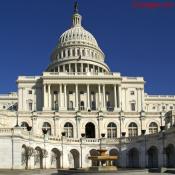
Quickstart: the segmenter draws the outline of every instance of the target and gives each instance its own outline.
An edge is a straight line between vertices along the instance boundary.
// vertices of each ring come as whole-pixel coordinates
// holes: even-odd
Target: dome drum
[[[92,61],[88,61],[90,60],[86,61],[86,60],[79,61],[71,60],[73,61],[68,60],[70,61],[65,61],[59,64],[54,64],[50,65],[47,71],[50,72],[61,72],[78,73],[84,73],[88,72],[101,73],[99,72],[108,73],[109,71],[109,67],[108,69],[107,65],[103,64],[95,63]]]

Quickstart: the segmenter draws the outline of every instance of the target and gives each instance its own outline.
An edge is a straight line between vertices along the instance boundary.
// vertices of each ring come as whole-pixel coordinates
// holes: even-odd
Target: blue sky
[[[175,24],[174,20],[175,14],[175,8],[141,9],[133,8],[132,4],[133,0],[79,0],[79,10],[83,17],[83,26],[95,36],[100,46],[106,55],[106,60],[112,71],[119,72],[125,76],[143,76],[146,82],[145,91],[151,94],[175,94]],[[0,87],[0,93],[6,93],[17,90],[15,82],[18,75],[41,75],[49,63],[50,59],[50,55],[58,40],[60,35],[71,26],[71,18],[73,10],[73,0],[1,0],[0,3]]]

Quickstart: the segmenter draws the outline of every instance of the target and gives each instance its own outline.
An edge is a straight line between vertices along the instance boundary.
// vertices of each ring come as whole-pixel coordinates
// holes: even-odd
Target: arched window
[[[32,100],[28,100],[28,110],[31,111],[33,110],[33,101]]]
[[[133,122],[129,124],[128,131],[128,135],[129,137],[138,136],[138,128],[136,123]]]
[[[73,56],[75,56],[75,49],[73,49]]]
[[[91,52],[92,59],[94,56],[94,52]]]
[[[61,52],[59,52],[59,59],[61,59]]]
[[[108,124],[107,129],[107,137],[110,138],[117,138],[117,128],[116,124],[111,122],[111,123]]]
[[[68,49],[68,56],[69,58],[71,54],[70,53],[70,49]]]
[[[109,111],[111,110],[111,105],[110,101],[107,101],[106,104],[108,112]]]
[[[63,53],[63,57],[67,56],[66,55],[66,51],[64,49]]]
[[[69,105],[68,110],[74,110],[73,105],[73,101],[69,101]]]
[[[42,129],[43,129],[47,130],[47,134],[50,135],[51,135],[51,126],[48,122],[44,122],[43,125]]]
[[[80,56],[80,49],[77,49],[77,55]]]
[[[97,102],[93,101],[91,103],[92,106],[91,107],[92,110],[96,110],[96,103]]]
[[[23,122],[22,121],[21,126],[23,129],[27,129],[29,126],[27,122]]]
[[[82,50],[82,55],[85,56],[85,49]]]
[[[135,101],[133,101],[130,103],[131,107],[131,111],[136,111],[136,105]]]
[[[155,122],[151,122],[149,126],[149,134],[153,134],[158,132],[158,126]]]
[[[64,130],[66,137],[71,138],[73,138],[73,125],[71,123],[67,122],[64,126]]]

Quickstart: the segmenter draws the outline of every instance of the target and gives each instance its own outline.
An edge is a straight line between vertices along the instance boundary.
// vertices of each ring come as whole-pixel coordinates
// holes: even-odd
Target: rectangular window
[[[136,110],[135,107],[135,103],[131,103],[131,111],[135,111]]]
[[[133,90],[132,92],[131,90],[130,95],[134,95],[135,94]]]
[[[30,101],[29,106],[29,111],[32,111],[33,105]]]
[[[28,94],[32,94],[32,90],[30,90],[29,89]]]

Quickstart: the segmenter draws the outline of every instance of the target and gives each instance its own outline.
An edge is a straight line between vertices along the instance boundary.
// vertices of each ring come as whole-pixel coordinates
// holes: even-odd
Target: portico
[[[52,83],[54,84],[44,84],[44,89],[43,93],[44,99],[44,103],[43,110],[45,111],[49,111],[53,110],[58,111],[79,111],[77,110],[84,111],[115,111],[120,110],[120,94],[120,84],[104,84],[100,83],[96,84],[83,84],[80,82],[76,84],[66,84],[62,83],[58,84]]]

